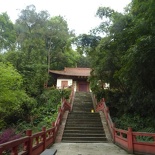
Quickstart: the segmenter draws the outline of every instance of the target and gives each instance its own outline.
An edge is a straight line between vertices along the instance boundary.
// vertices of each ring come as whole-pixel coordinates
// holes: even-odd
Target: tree
[[[72,50],[71,45],[71,37],[74,35],[69,31],[67,23],[62,16],[58,16],[54,17],[50,17],[47,11],[36,12],[36,9],[34,5],[29,5],[25,9],[21,10],[19,17],[16,21],[15,25],[16,37],[16,50],[12,50],[8,51],[4,54],[6,63],[8,61],[12,63],[20,73],[23,77],[24,88],[29,95],[36,98],[41,94],[44,89],[44,84],[48,79],[48,69],[62,69],[66,66],[76,66],[76,61],[78,56],[75,51]]]
[[[119,104],[123,112],[136,113],[142,117],[150,117],[154,116],[152,108],[148,111],[144,110],[150,107],[155,107],[155,101],[154,97],[155,87],[155,74],[154,70],[155,66],[154,59],[155,56],[153,51],[155,50],[153,42],[154,40],[155,30],[154,32],[155,23],[153,19],[155,10],[154,11],[155,2],[151,0],[147,1],[143,0],[139,2],[139,0],[135,0],[126,8],[126,12],[122,14],[109,9],[110,8],[101,8],[97,11],[97,15],[104,20],[101,24],[99,28],[100,32],[104,32],[105,36],[101,40],[95,49],[92,55],[91,54],[93,70],[92,75],[92,82],[100,81],[101,82],[110,82],[111,90],[119,91],[121,95],[117,101]]]
[[[30,5],[21,11],[21,13],[15,24],[17,35],[17,43],[18,49],[17,53],[18,57],[20,57],[21,60],[19,66],[18,64],[18,69],[24,78],[24,87],[28,94],[34,97],[38,96],[43,90],[45,80],[46,82],[48,77],[47,72],[47,56],[45,40],[45,31],[47,27],[46,27],[49,16],[48,12],[44,11],[37,13],[34,5]]]
[[[147,1],[142,0],[139,4],[139,2],[140,1],[136,0],[132,2],[131,13],[133,17],[132,24],[129,30],[128,30],[132,36],[132,43],[129,48],[128,51],[124,57],[124,64],[119,74],[122,81],[127,85],[130,90],[131,95],[130,96],[130,100],[133,106],[139,106],[139,108],[137,109],[133,109],[138,112],[143,116],[149,115],[152,116],[153,112],[150,108],[149,112],[144,110],[148,108],[149,107],[155,107],[155,100],[153,96],[154,96],[155,88],[155,71],[154,73],[155,63],[154,58],[155,56],[154,51],[155,47],[153,43],[155,35],[154,26],[155,28],[155,23],[153,19],[155,14],[154,12],[155,10],[154,5],[155,7],[155,2],[151,0]]]
[[[22,106],[25,105],[31,109],[35,104],[34,100],[28,97],[24,90],[22,88],[23,84],[22,86],[23,81],[22,77],[17,71],[11,64],[7,64],[0,62],[0,103],[0,128],[1,128],[6,125],[7,127],[7,124],[17,123],[17,122],[19,118],[21,119],[25,117],[26,120],[26,116],[30,114],[30,111],[26,111],[28,112],[27,114],[23,112]]]
[[[75,53],[71,48],[71,37],[75,36],[70,32],[69,31],[67,23],[64,19],[64,18],[60,16],[56,16],[51,18],[50,19],[48,22],[48,27],[46,31],[46,35],[45,37],[46,41],[46,45],[48,53],[48,56],[49,68],[56,69],[64,69],[65,66],[75,66],[75,62],[70,63],[66,63],[71,61],[68,59],[70,58],[75,60],[76,58],[77,57],[73,58],[73,57]],[[72,53],[72,57],[68,55],[67,53]],[[69,61],[65,61],[68,60],[69,60]]]
[[[16,37],[13,23],[10,20],[8,15],[6,14],[8,13],[3,13],[1,14],[0,15],[0,51],[2,51],[12,49],[15,47],[15,43]]]

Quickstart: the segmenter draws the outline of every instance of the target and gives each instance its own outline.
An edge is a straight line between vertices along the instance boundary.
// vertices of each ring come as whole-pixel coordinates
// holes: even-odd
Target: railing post
[[[0,146],[0,153],[1,155],[3,151],[3,147],[1,146]]]
[[[28,149],[27,147],[28,151],[28,154],[30,155],[34,154],[32,152],[32,145],[33,147],[32,138],[32,130],[31,129],[26,131],[26,135],[29,136]]]
[[[43,127],[42,130],[44,133],[42,139],[43,137],[43,152],[46,148],[46,127]]]
[[[52,122],[52,127],[54,128],[53,135],[54,140],[55,142],[56,132],[56,127],[55,122]]]
[[[107,106],[106,111],[106,118],[108,122],[108,120],[109,108]]]
[[[17,146],[16,146],[12,148],[11,155],[18,155],[18,150]]]
[[[128,141],[128,151],[129,153],[133,153],[133,142],[132,129],[131,127],[128,127],[127,139]]]
[[[115,124],[113,123],[112,127],[113,131],[112,129],[113,133],[113,143],[115,143]]]

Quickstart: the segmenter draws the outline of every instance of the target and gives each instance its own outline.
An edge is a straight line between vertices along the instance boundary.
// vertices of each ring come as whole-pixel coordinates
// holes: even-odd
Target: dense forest
[[[67,95],[68,97],[69,89],[64,92],[55,89],[53,79],[49,79],[50,76],[48,74],[49,69],[64,69],[65,66],[75,67],[83,56],[72,50],[71,45],[71,40],[75,35],[69,31],[67,23],[61,16],[50,17],[47,11],[43,11],[37,12],[34,5],[30,5],[21,11],[19,16],[15,23],[12,22],[7,14],[8,13],[4,13],[0,14],[0,93],[0,130],[3,130],[12,127],[19,131],[23,131],[28,128],[33,128],[34,131],[40,130],[44,126],[51,126],[51,122],[54,121],[57,114],[57,109],[61,103],[61,99],[62,95]],[[50,89],[46,90],[43,85],[48,82]],[[6,132],[10,132],[10,130]],[[11,133],[13,132],[11,129]]]
[[[57,16],[51,17],[47,11],[43,11],[37,12],[35,6],[31,5],[22,10],[18,18],[14,24],[6,13],[0,14],[0,104],[0,130],[6,129],[10,127],[20,130],[30,127],[34,127],[38,128],[43,124],[49,124],[56,114],[57,107],[60,103],[62,93],[53,87],[54,83],[53,79],[49,78],[48,69],[55,69],[60,70],[66,67],[92,67],[91,76],[89,80],[91,84],[91,88],[99,100],[104,96],[109,107],[112,117],[117,126],[126,129],[129,125],[136,131],[142,131],[155,132],[155,112],[154,114],[155,105],[155,46],[154,42],[155,38],[155,1],[151,0],[133,0],[125,9],[124,13],[120,13],[108,7],[99,7],[96,14],[102,21],[98,28],[92,29],[89,34],[83,34],[76,36],[73,31],[69,30],[67,22],[62,16]],[[110,83],[110,88],[105,90],[103,87],[105,83]],[[51,88],[47,90],[43,86],[47,82]],[[76,48],[73,49],[73,44]]]

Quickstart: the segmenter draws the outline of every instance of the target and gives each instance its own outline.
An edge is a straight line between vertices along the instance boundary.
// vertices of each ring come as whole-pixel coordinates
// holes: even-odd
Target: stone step
[[[69,123],[72,124],[76,124],[80,125],[81,124],[87,124],[85,123],[92,124],[90,123],[95,124],[102,124],[100,120],[93,119],[95,120],[89,119],[82,119],[84,120],[80,119],[70,119],[66,122],[69,124]]]
[[[76,105],[72,107],[75,108],[91,108],[92,110],[93,106],[89,106],[81,105]]]
[[[106,138],[104,130],[99,113],[91,113],[91,110],[94,109],[92,99],[90,93],[86,95],[86,93],[77,93],[76,92],[75,97],[73,104],[73,111],[68,114],[68,117],[66,122],[64,131],[62,139],[62,142],[73,143],[88,143],[92,142],[96,143],[107,142],[107,138]]]
[[[79,108],[93,108],[93,105],[87,105],[89,106],[85,105],[80,105],[76,104],[75,107],[73,104],[73,108],[76,108],[74,107]]]
[[[80,125],[85,124],[96,124],[97,125],[102,124],[100,120],[97,120],[93,119],[95,120],[87,119],[82,119],[84,120],[80,119],[70,119],[68,120],[67,120],[66,124],[72,124],[70,125],[75,124],[79,125],[82,124]]]
[[[105,134],[101,133],[100,134],[98,133],[78,133],[74,132],[76,133],[66,133],[62,136],[65,137],[106,137]]]
[[[73,104],[73,108],[77,107],[76,108],[78,107],[79,108],[93,108],[93,106],[91,105],[87,106],[83,105],[77,105],[76,103],[75,107]]]
[[[66,124],[66,126],[69,125],[73,127],[94,127],[98,128],[99,127],[103,127],[102,124]]]
[[[78,130],[82,130],[80,129],[85,130],[101,130],[102,129],[103,131],[103,127],[100,127],[96,128],[95,126],[87,128],[78,126],[79,127],[72,126],[74,127],[70,126],[66,126],[65,129],[69,130],[67,129],[72,130],[76,130],[74,129]]]
[[[92,117],[96,116],[100,117],[99,113],[95,113],[87,112],[83,112],[77,113],[79,112],[75,113],[77,112],[73,112],[69,113],[70,116],[74,115],[79,116],[94,116]]]
[[[90,120],[93,119],[91,120],[96,119],[100,120],[101,118],[98,116],[97,116],[93,115],[95,116],[89,115],[70,115],[69,114],[68,119],[76,119],[74,120],[79,119],[83,120],[86,119]]]
[[[73,109],[73,112],[89,112],[93,109]]]
[[[104,141],[98,140],[99,141],[95,140],[96,141],[90,140],[92,141],[88,140],[77,140],[79,141],[75,140],[62,140],[63,143],[107,143],[107,139],[106,141],[102,140]]]
[[[82,118],[75,118],[77,119],[72,118],[68,120],[67,119],[67,123],[73,123],[74,124],[75,123],[80,124],[78,123],[82,123],[82,124],[86,122],[95,123],[100,123],[102,122],[98,119],[88,118],[80,119]]]
[[[76,103],[78,104],[72,106],[77,107],[86,107],[84,108],[89,107],[93,107],[93,105],[91,105],[92,103],[87,104],[89,103],[85,104],[87,103],[80,103],[82,104]]]
[[[71,142],[93,142],[91,141],[96,142],[107,142],[107,141],[106,137],[81,137],[83,136],[78,137],[72,136],[74,137],[66,137],[62,139],[62,142],[68,142],[66,141]]]
[[[64,134],[69,133],[87,133],[91,134],[89,133],[95,134],[100,133],[104,134],[104,133],[103,129],[91,130],[85,129],[87,130],[75,129],[66,129]]]

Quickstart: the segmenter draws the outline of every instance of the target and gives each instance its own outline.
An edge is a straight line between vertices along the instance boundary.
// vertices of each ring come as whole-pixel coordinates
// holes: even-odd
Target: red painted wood
[[[132,129],[130,126],[128,129],[127,137],[128,141],[128,151],[129,153],[133,153],[133,142]]]
[[[87,92],[88,90],[89,85],[88,82],[83,81],[79,81],[78,84],[78,91],[82,91]]]
[[[143,154],[150,154],[154,155],[155,153],[155,144],[151,144],[140,142],[136,143],[134,143],[134,152],[137,153],[141,152]]]
[[[125,149],[129,146],[128,145],[127,139],[117,136],[115,136],[115,143],[120,146],[124,149]]]

